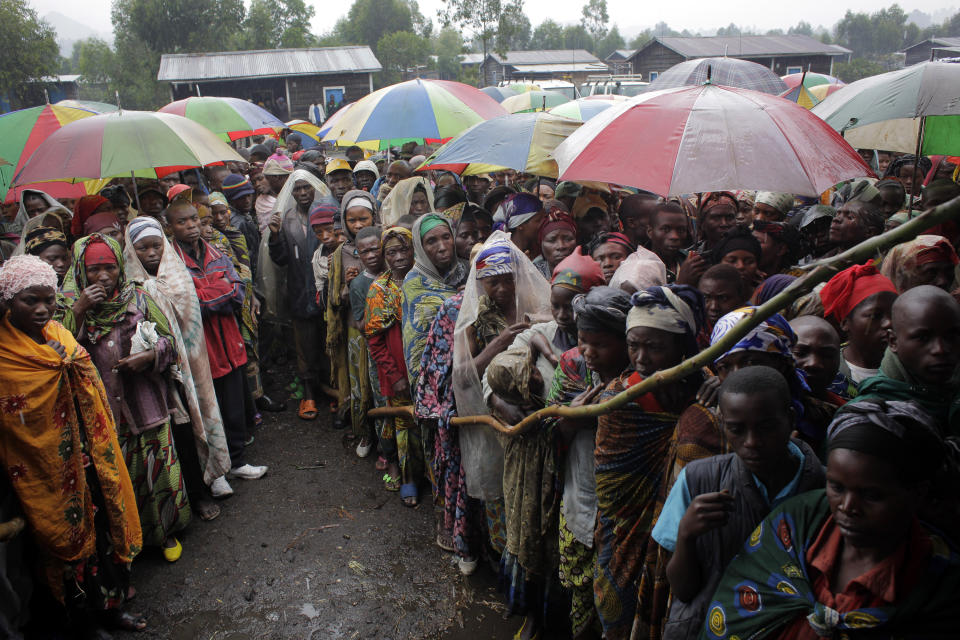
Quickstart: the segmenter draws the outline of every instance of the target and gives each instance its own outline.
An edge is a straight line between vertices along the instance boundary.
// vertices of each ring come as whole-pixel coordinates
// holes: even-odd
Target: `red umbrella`
[[[593,180],[628,185],[666,196],[718,190],[756,189],[815,196],[844,180],[873,174],[853,148],[825,122],[798,105],[770,94],[706,83],[699,86],[677,88],[643,94],[605,110],[570,135],[554,152],[560,171],[560,180]]]

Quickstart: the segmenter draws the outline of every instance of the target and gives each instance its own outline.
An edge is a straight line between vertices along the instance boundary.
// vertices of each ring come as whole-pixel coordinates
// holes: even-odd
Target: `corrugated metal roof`
[[[620,60],[624,60],[630,57],[635,53],[636,49],[617,49],[605,58],[607,61],[614,60],[618,61]]]
[[[574,50],[549,50],[515,51],[507,52],[506,56],[501,56],[497,54],[491,54],[499,63],[513,66],[520,65],[555,64],[567,63],[573,61],[580,63],[602,63],[597,57],[582,48]]]
[[[161,81],[176,82],[271,77],[297,76],[353,72],[378,72],[383,68],[368,46],[339,47],[222,52],[187,54],[166,54],[162,56],[157,79]]]
[[[573,72],[589,71],[602,72],[608,72],[608,66],[602,63],[591,63],[567,62],[569,63],[549,64],[519,65],[510,65],[519,73],[550,73]]]
[[[726,36],[704,37],[657,37],[651,42],[658,42],[688,59],[694,58],[724,56],[735,57],[753,57],[777,55],[845,55],[851,52],[841,46],[825,44],[814,38],[804,35],[787,35],[783,36]]]
[[[960,47],[960,37],[935,37],[923,41],[901,50],[901,53],[912,50],[913,48],[931,44],[933,48],[941,49],[955,47]]]
[[[461,64],[465,65],[472,64],[478,64],[482,63],[484,57],[482,53],[469,53],[461,55]]]

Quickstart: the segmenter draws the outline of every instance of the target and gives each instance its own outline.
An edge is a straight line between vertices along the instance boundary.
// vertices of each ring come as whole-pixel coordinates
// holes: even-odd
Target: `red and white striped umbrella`
[[[812,196],[817,196],[839,182],[857,177],[874,175],[853,148],[825,122],[797,104],[767,93],[708,84],[645,93],[617,104],[593,118],[568,137],[554,152],[560,171],[560,180],[599,181],[632,186],[666,196],[721,190],[765,190]]]

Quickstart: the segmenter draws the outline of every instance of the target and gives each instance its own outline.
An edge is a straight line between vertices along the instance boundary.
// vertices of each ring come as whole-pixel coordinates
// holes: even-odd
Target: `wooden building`
[[[617,49],[608,55],[604,60],[610,69],[612,74],[617,75],[632,74],[632,66],[629,60],[636,50],[632,49]]]
[[[512,51],[503,56],[490,52],[481,66],[482,86],[496,85],[504,81],[564,80],[578,85],[586,81],[588,76],[609,73],[609,67],[594,55],[583,49],[573,50],[552,50]]]
[[[163,54],[157,80],[170,83],[171,101],[198,95],[225,96],[250,100],[265,107],[284,121],[294,118],[306,119],[309,104],[322,101],[326,106],[332,98],[336,104],[352,102],[373,91],[373,74],[381,71],[382,67],[368,46],[337,47],[182,54]]]
[[[946,58],[960,57],[960,37],[947,37],[937,38],[935,37],[921,42],[906,48],[901,53],[905,54],[905,65],[910,66],[921,62]]]
[[[832,75],[834,61],[848,61],[852,52],[842,46],[825,44],[814,38],[804,35],[781,36],[656,37],[629,57],[633,74],[641,74],[645,80],[652,81],[673,65],[692,59],[711,57],[726,57],[744,59],[766,66],[780,76],[807,70]]]

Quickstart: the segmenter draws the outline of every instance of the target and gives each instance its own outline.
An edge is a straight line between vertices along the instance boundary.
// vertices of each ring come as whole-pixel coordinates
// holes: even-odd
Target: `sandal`
[[[137,631],[136,632],[144,631],[147,627],[146,619],[141,614],[123,612],[117,609],[110,609],[104,617],[104,622],[106,627],[111,630]]]
[[[449,537],[441,533],[438,533],[436,539],[436,543],[438,547],[442,550],[446,552],[454,552],[455,550],[453,546],[452,541]]]
[[[375,467],[377,471],[386,471],[389,465],[388,461],[382,455],[378,457],[376,462]]]
[[[416,483],[405,483],[400,488],[400,494],[402,505],[412,508],[418,506],[419,492]]]
[[[222,513],[218,504],[208,500],[198,500],[194,507],[194,510],[203,521],[211,521],[217,518]]]
[[[381,477],[384,483],[384,487],[386,491],[395,492],[400,491],[400,479],[389,474],[390,473],[386,473]]]
[[[312,400],[305,399],[300,401],[298,415],[302,420],[313,420],[317,418],[318,413],[315,402]]]

